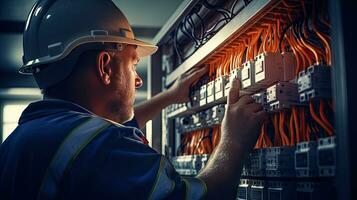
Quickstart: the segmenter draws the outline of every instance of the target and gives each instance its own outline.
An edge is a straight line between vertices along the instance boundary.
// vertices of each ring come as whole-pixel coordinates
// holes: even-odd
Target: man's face
[[[141,79],[136,72],[136,66],[140,60],[136,51],[136,47],[132,45],[126,45],[122,51],[116,52],[112,60],[113,76],[111,83],[111,89],[113,93],[113,99],[112,97],[111,107],[118,115],[119,121],[123,122],[129,120],[133,117],[134,113],[133,107],[135,99],[135,89],[141,87],[142,83]]]

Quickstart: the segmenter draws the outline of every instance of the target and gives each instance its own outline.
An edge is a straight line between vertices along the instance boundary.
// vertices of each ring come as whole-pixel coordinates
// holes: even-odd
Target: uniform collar
[[[73,112],[86,113],[91,115],[95,115],[93,113],[77,104],[73,103],[73,102],[57,99],[44,99],[46,100],[42,100],[31,103],[23,112],[19,120],[19,124],[21,124],[34,119],[62,112],[66,112],[70,111]]]

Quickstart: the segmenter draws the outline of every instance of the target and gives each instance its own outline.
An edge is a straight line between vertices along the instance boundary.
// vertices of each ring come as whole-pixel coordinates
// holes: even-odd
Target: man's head
[[[69,99],[70,90],[72,98],[84,92],[89,93],[82,95],[89,96],[97,95],[98,104],[105,101],[113,112],[122,113],[121,119],[132,115],[132,107],[135,91],[135,81],[137,87],[141,81],[134,69],[140,57],[144,57],[153,53],[157,50],[156,46],[135,39],[134,34],[126,18],[111,0],[39,0],[32,9],[27,20],[24,35],[24,54],[23,58],[24,64],[19,71],[24,74],[30,74],[34,76],[40,88],[46,91],[46,95],[58,98],[61,96]]]
[[[54,86],[43,91],[45,98],[54,98],[68,100],[79,104],[99,115],[113,120],[119,122],[124,122],[133,117],[133,106],[135,98],[135,89],[141,87],[143,81],[136,72],[136,66],[140,59],[136,51],[136,46],[126,44],[121,47],[120,50],[114,49],[92,50],[81,53],[70,75],[64,80]]]
[[[122,51],[100,51],[97,56],[97,60],[95,68],[96,72],[94,72],[99,78],[99,83],[102,87],[108,101],[108,109],[117,114],[121,118],[120,121],[125,121],[129,119],[133,116],[133,106],[135,98],[135,89],[141,87],[142,83],[142,80],[139,76],[136,71],[136,66],[140,60],[136,51],[136,46],[132,45],[126,45]]]

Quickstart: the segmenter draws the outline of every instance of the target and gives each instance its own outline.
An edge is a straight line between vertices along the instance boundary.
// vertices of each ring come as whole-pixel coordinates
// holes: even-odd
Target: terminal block
[[[179,114],[190,109],[192,107],[191,104],[192,103],[182,103],[180,104],[175,104],[171,105],[166,108],[167,117],[171,117]]]
[[[241,73],[240,69],[237,68],[235,69],[230,72],[229,81],[225,86],[225,90],[224,95],[227,96],[228,96],[230,88],[230,85],[232,81],[236,78],[241,78]]]
[[[186,117],[179,118],[175,118],[176,130],[179,133],[183,133],[191,131],[189,129],[189,128],[192,123],[192,117],[190,116],[184,116]]]
[[[224,116],[225,110],[225,106],[226,105],[223,104],[215,106],[210,109],[208,109],[212,111],[211,119],[212,125],[220,124],[222,121]]]
[[[323,177],[330,176],[335,176],[336,170],[336,147],[335,136],[331,136],[333,137],[323,138],[319,139],[318,142],[317,152],[318,158],[318,162],[319,176],[325,176]]]
[[[215,81],[210,81],[207,85],[207,103],[211,103],[211,102],[215,101]]]
[[[206,117],[206,113],[204,112],[201,112],[191,115],[191,120],[189,120],[190,124],[187,125],[185,131],[186,132],[195,131],[193,130],[201,129],[203,127],[207,126]]]
[[[172,158],[172,163],[176,170],[176,171],[182,175],[196,175],[199,171],[205,167],[208,161],[209,157],[209,155],[208,154],[204,154],[202,155],[191,155],[177,156]]]
[[[330,67],[326,66],[316,65],[312,65],[314,66],[311,66],[306,70],[301,71],[297,79],[297,82],[299,86],[298,89],[300,96],[300,101],[303,102],[316,98],[331,98],[331,76]]]
[[[218,100],[222,99],[226,96],[225,93],[225,89],[226,85],[229,85],[229,77],[227,76],[222,76],[218,77],[215,81],[214,86],[215,84],[215,100]]]
[[[268,198],[267,192],[268,186],[267,182],[262,180],[253,180],[252,182],[250,191],[251,191],[250,195],[250,199],[253,200],[267,200]]]
[[[337,193],[336,188],[333,184],[329,183],[321,182],[297,182],[296,185],[296,194],[297,200],[313,200],[318,199],[329,200],[333,200],[337,199]]]
[[[295,69],[294,55],[290,53],[283,53],[285,54],[266,52],[268,53],[263,53],[255,57],[254,72],[255,85],[253,87],[254,90],[258,90],[263,89],[279,81],[290,81],[293,77],[294,67]]]
[[[296,145],[295,156],[295,164],[296,176],[301,177],[313,177],[318,176],[317,154],[317,145],[316,141],[310,141],[308,142],[303,142],[299,143]]]
[[[191,123],[192,122],[190,131],[197,130],[195,129],[200,129],[202,127],[206,126],[206,113],[204,112],[200,112],[192,115],[192,119]]]
[[[253,94],[252,97],[255,101],[257,103],[261,104],[262,106],[265,110],[269,110],[269,104],[267,104],[267,96],[266,94],[268,93],[264,92],[258,92],[260,93]]]
[[[247,158],[244,162],[242,170],[242,175],[245,176],[250,176],[251,172],[251,168],[250,159],[248,156]]]
[[[252,90],[252,87],[255,82],[254,69],[254,62],[252,61],[248,61],[244,63],[242,67],[241,73],[242,89],[248,91],[255,91],[257,90]]]
[[[266,153],[266,176],[275,177],[295,177],[294,156],[294,154],[295,148],[289,147],[273,147],[271,148],[267,148]]]
[[[276,181],[272,181],[268,183],[268,199],[271,200],[277,200],[294,199],[294,198],[296,195],[296,186],[294,182],[286,182]]]
[[[187,116],[179,117],[175,118],[176,131],[179,133],[184,133],[189,132],[207,127],[210,127],[214,125],[220,124],[223,119],[225,111],[225,104],[220,104],[206,110]]]
[[[199,102],[199,106],[202,106],[206,104],[207,102],[207,85],[205,84],[204,86],[203,84],[200,88],[200,95]]]
[[[265,172],[266,166],[266,149],[262,148],[263,149],[254,149],[252,153],[249,156],[250,171],[249,172],[251,176],[265,176],[266,170]]]
[[[186,156],[181,156],[173,157],[172,159],[172,163],[176,170],[176,171],[182,175],[193,175],[197,174],[198,170],[202,169],[201,168],[201,164],[196,158],[196,156],[192,155],[184,155]]]
[[[240,185],[239,183],[237,193],[237,198],[235,199],[240,200],[250,200],[250,180],[246,179],[240,179]]]
[[[199,107],[200,103],[200,91],[198,88],[197,90],[193,90],[191,93],[192,108],[193,107]]]
[[[293,105],[297,105],[300,104],[298,90],[298,85],[294,83],[286,82],[281,81],[266,89],[266,98],[268,105],[268,109],[271,111],[275,111],[284,109],[289,108]]]

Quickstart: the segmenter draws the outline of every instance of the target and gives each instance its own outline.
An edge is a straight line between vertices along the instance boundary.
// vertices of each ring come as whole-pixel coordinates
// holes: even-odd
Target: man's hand
[[[170,103],[184,103],[189,101],[189,91],[190,87],[192,84],[194,82],[202,76],[208,71],[208,67],[204,67],[202,68],[193,68],[180,76],[178,78],[175,82],[167,91],[170,95],[172,97],[172,101],[174,101]]]
[[[228,95],[227,102],[227,107],[224,118],[222,122],[221,130],[222,134],[222,141],[227,140],[232,141],[231,145],[235,145],[239,148],[243,147],[242,151],[250,151],[256,142],[259,135],[259,131],[261,126],[263,122],[267,117],[267,113],[263,110],[263,106],[255,102],[253,98],[249,95],[245,95],[240,97],[240,91],[241,83],[235,78],[231,83],[231,87]]]
[[[234,199],[236,195],[236,191],[240,177],[241,171],[246,157],[253,147],[258,137],[260,128],[264,120],[267,116],[266,112],[262,109],[262,106],[254,102],[254,101],[248,94],[239,98],[240,82],[237,80],[232,81],[230,90],[227,101],[227,107],[222,124],[221,139],[216,149],[212,154],[206,166],[198,175],[207,185],[207,199]]]
[[[207,72],[207,67],[199,69],[200,68],[194,68],[179,77],[173,85],[167,90],[161,93],[160,93],[148,100],[135,107],[134,111],[135,113],[135,117],[140,129],[142,129],[149,120],[151,120],[167,106],[171,104],[189,102],[189,90],[192,83]]]

